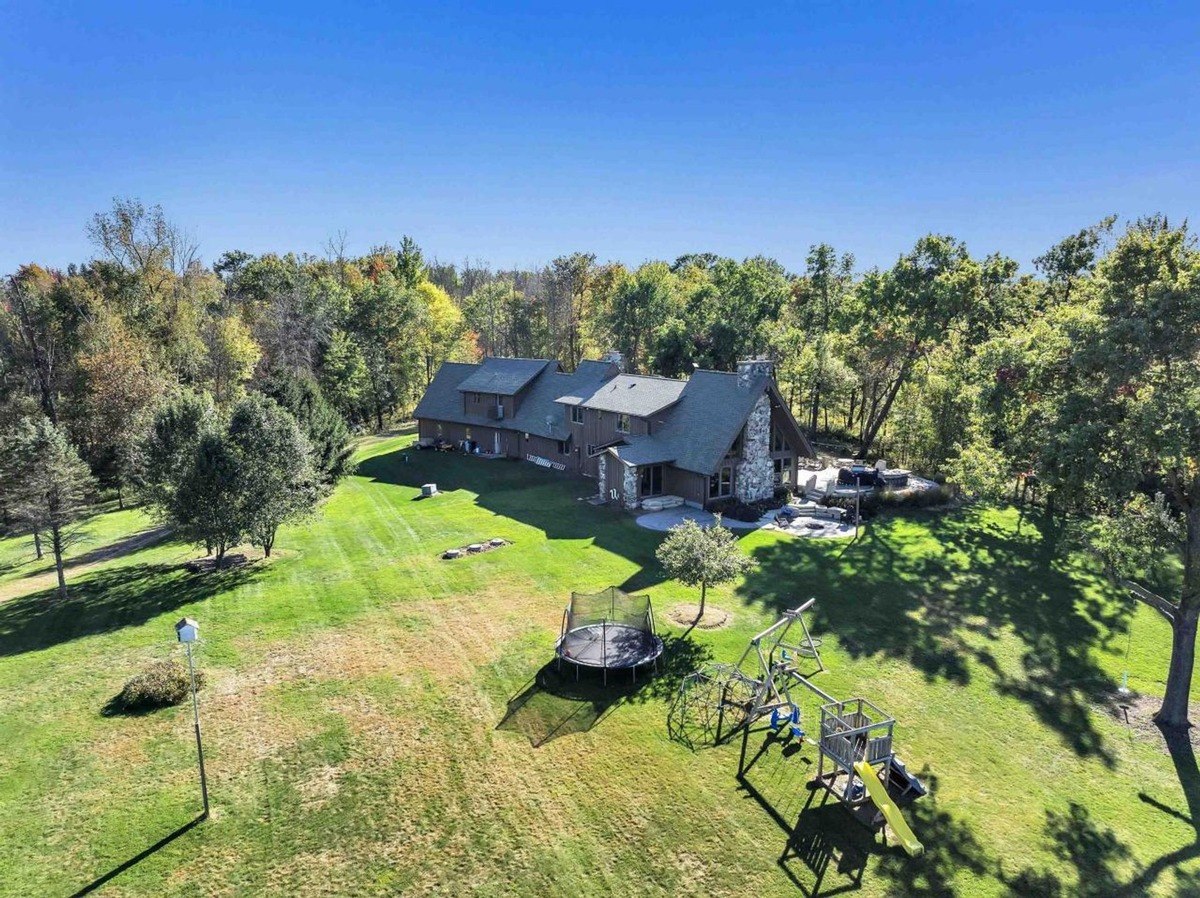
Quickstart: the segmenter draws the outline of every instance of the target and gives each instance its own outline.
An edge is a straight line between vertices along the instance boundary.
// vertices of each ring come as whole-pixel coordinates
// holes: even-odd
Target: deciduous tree
[[[667,537],[656,550],[656,557],[670,576],[689,586],[699,586],[701,590],[698,620],[704,616],[707,587],[732,581],[752,567],[752,561],[739,550],[734,534],[722,525],[718,515],[714,524],[704,527],[689,519],[671,529]]]

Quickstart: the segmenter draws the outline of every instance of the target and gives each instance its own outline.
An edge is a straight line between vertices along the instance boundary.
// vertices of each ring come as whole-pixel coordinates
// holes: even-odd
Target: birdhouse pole
[[[185,618],[177,623],[176,628],[178,639],[185,644],[188,662],[189,678],[193,708],[194,728],[197,748],[198,764],[203,806],[202,819],[208,819],[210,809],[203,750],[201,730],[198,709],[198,700],[192,650],[192,643],[198,639],[198,624],[189,618]]]

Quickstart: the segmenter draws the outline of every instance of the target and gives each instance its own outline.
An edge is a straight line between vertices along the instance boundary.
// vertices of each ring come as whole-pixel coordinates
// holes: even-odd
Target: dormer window
[[[626,434],[630,433],[630,416],[625,413],[617,413],[616,430],[617,432]]]
[[[571,407],[571,422],[574,424],[582,424],[584,420],[584,415],[583,408],[580,406],[576,405]]]

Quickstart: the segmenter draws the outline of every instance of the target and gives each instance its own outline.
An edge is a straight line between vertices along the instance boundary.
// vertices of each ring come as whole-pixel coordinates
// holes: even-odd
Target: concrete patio
[[[853,525],[830,520],[825,520],[804,516],[797,517],[789,526],[776,525],[774,519],[781,509],[772,509],[756,522],[744,522],[722,517],[722,525],[734,530],[753,530],[758,529],[771,530],[795,537],[810,538],[837,538],[854,535],[855,530]],[[692,520],[703,526],[711,526],[715,521],[715,516],[707,511],[691,507],[683,507],[641,514],[635,519],[638,525],[654,531],[665,532],[687,520]]]

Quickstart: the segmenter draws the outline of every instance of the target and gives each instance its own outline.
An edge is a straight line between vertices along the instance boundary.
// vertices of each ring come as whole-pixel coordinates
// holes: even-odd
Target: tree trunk
[[[1162,705],[1155,719],[1159,726],[1181,728],[1190,726],[1188,715],[1189,698],[1195,657],[1195,644],[1200,613],[1200,506],[1189,509],[1187,516],[1187,534],[1184,546],[1184,580],[1180,602],[1172,623],[1172,647],[1165,693]]]
[[[703,616],[705,611],[706,593],[707,584],[706,581],[702,581],[701,586],[701,596],[698,614],[696,620],[699,621]]]
[[[907,380],[908,374],[916,357],[917,350],[914,346],[903,362],[895,380],[882,405],[877,412],[873,404],[870,420],[864,419],[865,428],[863,434],[860,455],[865,458],[879,433],[901,388]]]
[[[35,528],[32,533],[36,556],[39,561],[43,558],[43,550],[41,541],[40,532]]]
[[[118,480],[116,484],[116,492],[119,510],[124,510],[122,489],[120,480]]]
[[[63,543],[61,529],[56,525],[52,525],[51,532],[52,549],[54,554],[58,585],[58,594],[60,599],[67,599],[67,593],[63,561]]]
[[[271,555],[275,534],[273,531],[272,533],[263,540],[264,557],[268,559]]]

